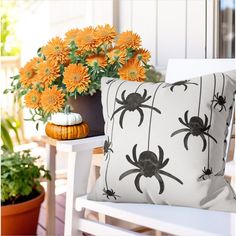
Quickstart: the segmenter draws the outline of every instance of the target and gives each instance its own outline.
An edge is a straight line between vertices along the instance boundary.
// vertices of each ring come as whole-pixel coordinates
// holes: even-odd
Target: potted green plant
[[[36,165],[36,162],[39,157],[32,157],[29,150],[20,152],[10,152],[4,150],[1,156],[1,226],[1,235],[36,235],[37,226],[41,203],[43,202],[45,193],[44,188],[40,184],[40,178],[50,179],[51,178],[48,170],[41,166]]]

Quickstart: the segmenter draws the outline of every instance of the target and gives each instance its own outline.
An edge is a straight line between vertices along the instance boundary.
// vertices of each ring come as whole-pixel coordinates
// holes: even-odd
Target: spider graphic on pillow
[[[113,119],[116,114],[120,112],[121,112],[121,114],[119,120],[120,127],[123,129],[123,122],[124,116],[127,111],[132,111],[132,112],[136,110],[139,112],[140,116],[140,120],[138,125],[139,127],[142,123],[144,119],[144,114],[142,108],[148,108],[153,110],[160,114],[161,112],[160,110],[153,106],[152,106],[145,104],[151,97],[152,96],[147,96],[147,91],[145,88],[142,96],[141,94],[136,92],[128,94],[128,95],[129,96],[125,97],[126,90],[123,91],[121,95],[121,100],[120,100],[117,98],[116,97],[116,102],[121,105],[120,107],[113,112],[111,119]]]
[[[154,176],[157,180],[159,183],[160,187],[159,194],[162,194],[164,190],[164,182],[161,175],[167,176],[168,177],[176,181],[181,184],[183,184],[183,182],[179,179],[173,175],[163,170],[164,167],[168,164],[169,160],[168,157],[165,161],[164,158],[164,154],[163,149],[159,146],[158,145],[159,153],[159,157],[153,152],[148,150],[144,151],[140,154],[138,160],[137,157],[136,151],[137,147],[137,144],[135,144],[132,150],[132,154],[133,158],[132,158],[128,155],[126,155],[126,160],[136,168],[125,171],[123,174],[120,175],[119,180],[121,180],[127,176],[131,174],[137,173],[137,174],[134,181],[136,189],[141,193],[143,193],[140,187],[140,179],[142,176],[150,178]]]
[[[173,90],[175,87],[182,86],[184,87],[184,91],[186,91],[188,87],[187,85],[191,85],[190,84],[194,85],[198,85],[197,83],[191,82],[189,81],[191,80],[181,80],[183,81],[179,81],[174,83],[170,83],[166,84],[163,88],[170,87],[170,89],[173,93]]]
[[[215,96],[214,94],[214,100],[213,98],[212,103],[215,103],[214,108],[215,110],[216,106],[219,106],[220,108],[219,112],[221,112],[224,108],[226,112],[226,105],[225,107],[226,101],[226,96],[221,95],[220,96],[218,92]]]
[[[205,121],[203,122],[202,118],[201,118],[198,116],[194,116],[190,118],[190,121],[188,118],[188,113],[189,111],[187,110],[184,115],[184,122],[182,118],[179,118],[179,122],[187,128],[184,128],[177,130],[171,134],[171,137],[184,132],[187,132],[184,138],[184,146],[187,151],[188,149],[188,140],[190,135],[196,136],[200,136],[203,142],[203,145],[202,152],[204,152],[206,148],[207,144],[207,142],[205,136],[209,137],[217,143],[217,141],[213,136],[209,134],[210,125],[208,123],[208,118],[205,114]]]

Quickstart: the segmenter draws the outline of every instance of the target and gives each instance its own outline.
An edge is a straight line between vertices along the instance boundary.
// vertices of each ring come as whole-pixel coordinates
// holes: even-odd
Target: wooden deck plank
[[[64,192],[63,194],[57,195],[56,198],[56,235],[64,235],[64,230],[65,212],[65,201],[66,195]],[[46,231],[45,229],[46,225],[46,205],[46,201],[44,201],[41,207],[39,218],[39,222],[37,230],[37,235],[42,236],[46,236]]]

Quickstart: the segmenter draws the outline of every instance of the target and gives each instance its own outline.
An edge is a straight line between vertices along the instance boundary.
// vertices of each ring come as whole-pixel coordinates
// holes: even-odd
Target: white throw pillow
[[[226,139],[228,132],[228,127],[232,114],[234,103],[234,96],[236,89],[236,70],[227,72],[207,75],[170,84],[164,83],[131,82],[118,79],[102,78],[102,95],[103,113],[105,121],[105,133],[107,137],[104,146],[105,154],[101,169],[101,175],[92,191],[88,196],[89,199],[102,201],[165,204],[236,212],[236,198],[233,190],[224,178],[224,171],[226,159]]]

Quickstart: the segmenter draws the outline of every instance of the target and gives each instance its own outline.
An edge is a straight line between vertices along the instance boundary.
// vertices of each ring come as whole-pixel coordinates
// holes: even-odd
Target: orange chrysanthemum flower
[[[103,26],[100,25],[96,27],[95,33],[95,37],[98,43],[98,47],[99,46],[105,43],[108,44],[112,43],[112,42],[117,35],[117,33],[114,27],[112,27],[108,24],[107,24]]]
[[[73,92],[77,89],[78,92],[81,93],[87,91],[90,81],[88,72],[88,68],[87,68],[81,64],[75,65],[77,64],[70,64],[66,69],[65,67],[64,78],[63,83],[65,84],[67,89],[69,92]]]
[[[148,50],[141,48],[137,50],[135,54],[135,56],[140,62],[140,60],[146,63],[150,60],[151,56],[150,52]]]
[[[79,34],[81,31],[82,30],[80,30],[76,28],[77,29],[68,30],[70,31],[66,32],[65,37],[65,42],[67,45],[71,45],[69,44],[74,41],[75,43],[78,38]]]
[[[139,61],[137,60],[129,60],[127,64],[123,65],[125,66],[123,67],[118,70],[118,74],[119,74],[121,79],[125,80],[134,81],[144,81],[146,77],[145,74],[145,69],[141,66]]]
[[[101,67],[105,68],[103,67],[107,66],[107,61],[105,56],[103,55],[96,55],[88,57],[86,61],[87,61],[88,65],[92,66],[96,66],[96,65],[100,67]]]
[[[124,64],[125,63],[126,55],[125,51],[115,47],[116,48],[114,48],[107,53],[108,61],[108,62],[112,64],[116,62],[118,62],[122,64]]]
[[[57,89],[57,86],[52,86],[52,88],[47,88],[42,92],[41,101],[41,105],[43,110],[47,113],[53,113],[61,111],[64,105],[65,100],[64,97],[65,96],[62,91]]]
[[[69,53],[69,49],[66,44],[61,38],[57,37],[56,37],[49,41],[47,45],[42,48],[42,51],[44,55],[45,55],[47,60],[53,61],[54,63],[56,62],[60,64],[64,64],[68,62],[69,58],[68,57]]]
[[[33,67],[37,72],[40,63],[43,63],[43,59],[39,57],[36,57],[32,58],[30,62],[31,62]]]
[[[42,83],[44,85],[48,86],[50,85],[52,81],[56,80],[60,75],[60,73],[59,66],[49,61],[45,61],[45,62],[39,64],[37,74],[37,80],[36,82]]]
[[[121,33],[116,43],[116,46],[122,49],[133,48],[131,49],[136,49],[140,47],[141,45],[141,39],[139,35],[131,31],[127,31],[122,33]]]
[[[39,93],[39,92],[35,90],[32,90],[26,94],[24,98],[25,101],[25,105],[29,108],[36,109],[40,107],[40,103],[41,93]]]
[[[20,82],[23,86],[27,88],[31,86],[32,85],[36,75],[36,72],[33,65],[32,66],[32,62],[31,61],[27,63],[24,67],[19,70],[20,78]]]
[[[76,45],[78,46],[79,50],[86,51],[90,51],[94,50],[97,46],[97,42],[95,36],[95,29],[91,27],[85,27],[83,31],[79,32],[78,37],[78,39],[76,41]]]

